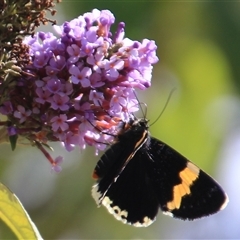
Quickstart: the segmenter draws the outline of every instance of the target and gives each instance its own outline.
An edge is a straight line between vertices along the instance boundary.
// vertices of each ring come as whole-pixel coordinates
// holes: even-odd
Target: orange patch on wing
[[[187,167],[180,172],[179,175],[182,181],[180,184],[174,186],[173,189],[173,200],[168,202],[167,205],[167,207],[170,211],[175,209],[179,209],[181,205],[182,197],[191,193],[190,188],[194,181],[198,178],[200,169],[190,162],[188,162]]]

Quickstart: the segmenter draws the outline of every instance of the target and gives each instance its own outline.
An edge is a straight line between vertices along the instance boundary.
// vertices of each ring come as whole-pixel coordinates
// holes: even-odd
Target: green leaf
[[[29,216],[19,200],[8,188],[1,183],[0,184],[0,218],[15,234],[18,238],[19,239],[29,239],[33,240],[38,239],[38,240],[42,239],[42,238],[35,225],[31,220]]]
[[[11,135],[13,136],[9,136],[10,143],[11,145],[12,151],[14,151],[16,147],[18,136],[19,135]]]

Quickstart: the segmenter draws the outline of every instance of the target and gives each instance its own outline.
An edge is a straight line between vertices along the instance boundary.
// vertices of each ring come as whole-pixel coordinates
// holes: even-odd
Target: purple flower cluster
[[[7,95],[1,96],[0,113],[7,115],[10,122],[9,131],[25,137],[32,143],[45,144],[49,141],[59,141],[63,143],[66,149],[70,151],[76,146],[84,149],[86,144],[95,146],[96,150],[105,148],[106,144],[113,140],[113,136],[119,129],[120,122],[127,122],[133,112],[137,111],[139,106],[135,96],[135,89],[144,90],[150,86],[152,74],[152,65],[158,61],[155,42],[147,39],[140,42],[124,38],[124,23],[120,23],[114,36],[109,29],[116,19],[109,10],[94,10],[60,26],[54,26],[60,37],[55,36],[51,33],[38,32],[33,36],[26,37],[24,42],[29,48],[31,63],[24,69],[25,75],[17,79],[15,84],[11,85]]]

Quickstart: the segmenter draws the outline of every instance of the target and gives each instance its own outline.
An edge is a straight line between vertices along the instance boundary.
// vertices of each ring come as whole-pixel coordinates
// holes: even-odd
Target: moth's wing
[[[99,205],[102,203],[115,218],[129,224],[140,227],[150,225],[155,219],[159,207],[167,214],[177,218],[192,220],[212,214],[224,208],[228,202],[228,198],[218,183],[192,163],[172,148],[160,141],[154,138],[148,137],[148,141],[132,156],[124,169],[120,170],[132,152],[127,148],[123,148],[122,145],[114,144],[103,156],[98,163],[95,169],[96,176],[100,176],[97,184],[93,186],[92,192],[95,199]]]
[[[148,156],[145,151],[138,150],[121,173],[121,174],[117,176],[105,193],[101,203],[106,207],[111,214],[113,214],[116,219],[120,220],[124,223],[131,224],[138,227],[148,226],[154,221],[158,211],[159,207],[159,202],[156,196],[155,190],[149,177],[148,172],[146,169],[148,161]],[[100,196],[103,194],[102,192],[105,187],[103,188],[112,176],[111,172],[109,172],[95,185],[94,185],[92,190],[93,196]],[[116,158],[118,158],[116,153]]]
[[[99,161],[98,161],[93,173],[93,178],[98,181],[96,182],[98,183],[93,186],[92,193],[93,197],[98,205],[101,205],[102,200],[106,192],[119,174],[121,172],[125,162],[127,158],[131,155],[132,149],[133,148],[128,148],[124,146],[125,145],[119,142],[118,142],[114,144],[102,155],[102,156]]]
[[[154,187],[154,191],[159,201],[161,210],[168,215],[185,220],[191,220],[212,214],[222,209],[227,205],[228,197],[217,182],[203,171],[176,151],[164,143],[154,138],[149,138],[149,140],[145,147],[150,160],[151,165],[148,169],[151,180]]]

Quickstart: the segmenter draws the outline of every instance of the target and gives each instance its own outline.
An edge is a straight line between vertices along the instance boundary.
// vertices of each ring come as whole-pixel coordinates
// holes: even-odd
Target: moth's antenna
[[[168,104],[173,93],[176,89],[177,88],[173,88],[169,94],[168,98],[161,112],[154,122],[150,124],[152,125],[149,126],[151,126],[157,122],[162,115],[166,108]]]
[[[146,107],[146,111],[144,113],[142,106],[142,104],[146,105],[144,106],[147,106],[146,103],[143,103],[140,102],[135,91],[134,92],[135,97],[138,102],[138,104],[142,113],[142,114],[144,117],[145,119],[147,115],[147,107]]]

